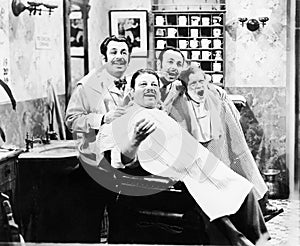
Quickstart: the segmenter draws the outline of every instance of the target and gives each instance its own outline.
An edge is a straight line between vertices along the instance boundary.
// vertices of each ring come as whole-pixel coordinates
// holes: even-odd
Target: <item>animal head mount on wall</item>
[[[48,12],[50,16],[54,9],[58,7],[58,5],[46,3],[41,2],[33,0],[34,1],[27,1],[27,5],[26,5],[21,1],[23,0],[12,0],[12,5],[11,3],[12,9],[12,11],[15,16],[19,16],[23,11],[27,10],[29,11],[29,15],[35,15],[38,13],[40,16],[42,12],[43,11]]]

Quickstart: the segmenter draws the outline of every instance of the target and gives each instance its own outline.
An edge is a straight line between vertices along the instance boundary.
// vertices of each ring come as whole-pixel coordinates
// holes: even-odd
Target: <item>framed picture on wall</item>
[[[148,57],[148,25],[147,10],[109,10],[109,27],[110,35],[122,36],[129,39],[133,46],[132,53],[132,57]]]
[[[70,21],[70,47],[71,57],[83,57],[84,55],[83,36],[83,22],[82,15],[80,11],[74,11],[69,14]]]

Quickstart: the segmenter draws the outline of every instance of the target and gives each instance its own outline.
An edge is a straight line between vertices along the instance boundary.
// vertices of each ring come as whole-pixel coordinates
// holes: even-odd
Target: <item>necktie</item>
[[[160,88],[161,96],[161,100],[164,101],[167,96],[168,93],[167,88],[170,84],[171,83],[164,78],[165,77],[160,77],[161,83],[164,85]]]
[[[120,90],[124,90],[125,88],[125,84],[126,86],[127,82],[125,78],[121,79],[119,79],[114,81],[116,87]]]
[[[167,85],[163,85],[160,89],[161,95],[161,100],[164,101],[167,95]]]

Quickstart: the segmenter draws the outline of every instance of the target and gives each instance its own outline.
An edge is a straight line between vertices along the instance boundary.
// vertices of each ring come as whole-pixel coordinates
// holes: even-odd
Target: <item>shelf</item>
[[[195,62],[199,61],[202,62],[200,61],[205,62],[223,62],[223,60],[208,59],[186,59],[186,61],[193,61],[191,62],[195,61]]]
[[[203,51],[208,50],[216,51],[219,50],[223,50],[223,48],[179,48],[180,50],[185,51],[195,51],[199,50],[200,51],[205,50]],[[159,51],[163,50],[163,48],[155,48],[155,50]]]
[[[172,27],[176,28],[174,27],[181,28],[218,28],[216,27],[220,28],[224,28],[223,27],[222,25],[175,25],[169,24],[167,25],[154,25],[155,28],[168,28]]]
[[[186,37],[182,36],[176,37],[160,36],[156,36],[153,38],[158,39],[177,39],[175,40],[182,39],[223,39],[222,35],[221,37],[205,37],[207,36],[198,37],[184,36]]]
[[[154,47],[155,57],[158,57],[159,52],[163,50],[166,45],[180,49],[185,57],[188,65],[192,64],[200,66],[207,74],[211,75],[214,84],[224,87],[225,59],[225,14],[226,10],[185,11],[181,10],[181,11],[158,10],[153,12],[154,28]]]
[[[198,9],[200,10],[189,10],[191,11],[185,10],[186,11],[180,10],[152,10],[152,13],[159,15],[177,14],[182,15],[200,14],[222,14],[226,13],[226,10],[202,10]]]
[[[224,72],[222,71],[211,71],[205,70],[203,69],[204,72],[210,74],[221,74]]]

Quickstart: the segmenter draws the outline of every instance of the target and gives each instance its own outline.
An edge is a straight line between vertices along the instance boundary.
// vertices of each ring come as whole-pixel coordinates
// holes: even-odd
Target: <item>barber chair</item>
[[[110,214],[108,243],[160,244],[203,244],[207,241],[204,232],[204,226],[199,214],[196,211],[196,203],[186,189],[185,185],[181,182],[175,183],[170,179],[153,175],[143,176],[125,174],[118,177],[119,193],[114,204],[110,207],[109,214]],[[131,196],[125,195],[129,189],[136,194],[150,194],[143,196]]]
[[[246,100],[244,96],[235,94],[230,94],[228,95],[229,99],[231,99],[232,100],[239,112],[240,112],[242,108],[246,106]]]

